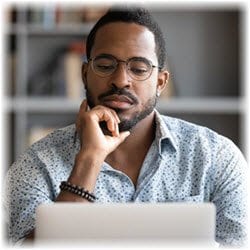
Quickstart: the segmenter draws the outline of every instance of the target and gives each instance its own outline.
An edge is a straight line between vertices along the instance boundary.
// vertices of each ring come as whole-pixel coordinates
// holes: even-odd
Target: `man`
[[[41,203],[47,203],[63,201],[88,202],[183,202],[213,202],[217,209],[216,239],[220,244],[241,245],[245,239],[246,194],[245,183],[247,165],[238,148],[228,139],[208,129],[181,120],[160,115],[155,109],[157,99],[168,82],[169,74],[166,68],[166,55],[164,39],[159,27],[146,10],[134,8],[135,9],[111,10],[99,20],[90,33],[87,40],[87,56],[88,62],[83,64],[82,73],[87,99],[82,102],[77,118],[76,124],[56,131],[35,144],[11,166],[7,178],[7,192],[6,205],[9,212],[9,236],[14,242],[33,237],[35,208]]]

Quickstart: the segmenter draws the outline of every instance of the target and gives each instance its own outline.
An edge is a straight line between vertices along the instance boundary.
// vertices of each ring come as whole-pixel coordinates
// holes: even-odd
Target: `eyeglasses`
[[[126,70],[129,76],[133,79],[139,81],[143,81],[147,79],[151,76],[153,69],[153,68],[157,68],[161,70],[161,68],[157,66],[153,65],[151,61],[145,58],[141,57],[134,57],[127,60],[128,61],[120,60],[116,59],[114,56],[110,55],[99,55],[99,56],[92,58],[89,59],[89,63],[90,61],[92,69],[98,76],[103,77],[107,77],[113,74],[116,70],[119,63],[125,63],[126,67]]]

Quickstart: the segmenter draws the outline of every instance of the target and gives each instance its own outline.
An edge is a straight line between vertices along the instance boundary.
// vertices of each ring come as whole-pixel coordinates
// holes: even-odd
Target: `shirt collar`
[[[155,126],[156,124],[155,138],[154,142],[158,149],[160,156],[162,156],[163,149],[169,146],[175,151],[177,150],[177,144],[174,135],[171,133],[169,128],[168,127],[166,122],[160,114],[156,109],[154,109],[155,115]],[[116,170],[110,166],[110,165],[105,162],[104,162],[101,169],[102,173],[104,171],[120,172],[121,171]]]
[[[156,124],[155,138],[156,144],[158,148],[160,156],[162,154],[162,150],[165,145],[171,145],[176,152],[177,148],[177,144],[173,134],[172,135],[166,123],[163,118],[160,114],[156,109],[154,109],[155,115],[155,126]],[[78,148],[80,148],[80,140],[78,136],[76,130],[73,139],[75,145],[76,141],[77,143]]]
[[[177,144],[173,134],[170,131],[166,123],[163,118],[157,110],[156,109],[154,110],[155,114],[156,132],[155,137],[156,143],[157,143],[160,155],[161,155],[164,145],[168,144],[168,146],[170,142],[171,146],[174,148],[175,152],[177,148]]]

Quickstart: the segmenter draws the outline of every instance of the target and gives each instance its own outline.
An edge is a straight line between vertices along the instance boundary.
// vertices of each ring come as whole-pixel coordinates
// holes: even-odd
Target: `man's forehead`
[[[133,53],[137,52],[137,56],[141,56],[146,53],[147,54],[155,54],[155,41],[154,34],[146,27],[135,23],[117,22],[112,22],[105,25],[99,28],[96,34],[93,47],[91,52],[98,53],[105,53],[113,51],[113,55],[115,50],[123,51],[127,53],[133,52]]]
[[[154,35],[147,27],[136,23],[132,23],[122,22],[118,21],[120,22],[113,22],[105,24],[98,29],[96,34],[96,38],[105,34],[105,37],[102,38],[104,38],[108,36],[114,38],[116,38],[123,35],[128,36],[142,37],[143,36],[149,38],[153,43],[154,41]]]

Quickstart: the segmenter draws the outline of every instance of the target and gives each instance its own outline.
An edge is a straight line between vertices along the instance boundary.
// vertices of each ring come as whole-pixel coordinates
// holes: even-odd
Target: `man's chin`
[[[131,131],[136,124],[138,122],[134,122],[131,120],[125,120],[121,121],[118,125],[119,127],[119,131],[122,132],[127,131]]]
[[[145,118],[140,116],[140,113],[134,114],[131,116],[119,113],[118,112],[118,116],[121,122],[118,124],[119,128],[119,131],[122,132],[127,131],[131,131],[137,124],[139,122]]]

